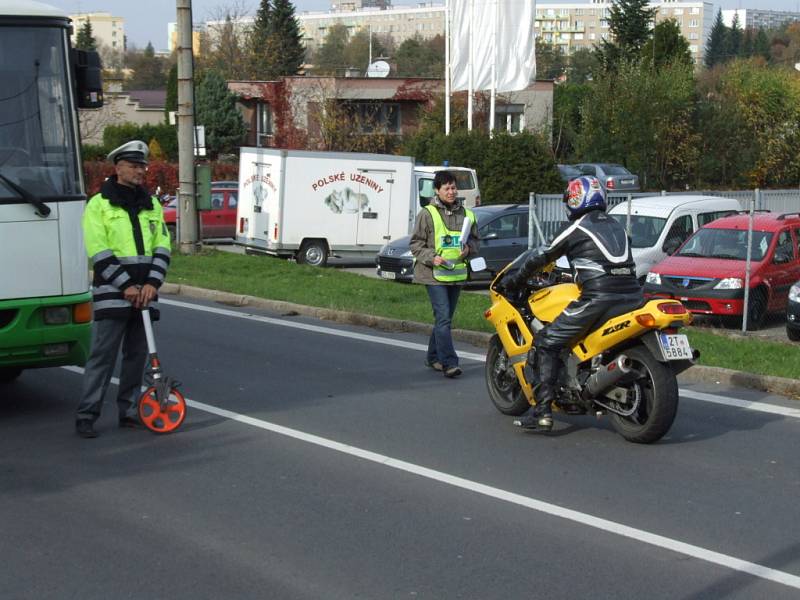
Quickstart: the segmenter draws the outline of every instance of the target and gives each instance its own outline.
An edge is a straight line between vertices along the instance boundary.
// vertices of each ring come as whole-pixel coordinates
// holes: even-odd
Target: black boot
[[[552,412],[551,408],[555,393],[554,386],[547,384],[539,384],[534,391],[534,396],[537,400],[536,405],[531,407],[521,416],[513,421],[513,424],[524,429],[534,429],[542,431],[551,431],[553,424]]]

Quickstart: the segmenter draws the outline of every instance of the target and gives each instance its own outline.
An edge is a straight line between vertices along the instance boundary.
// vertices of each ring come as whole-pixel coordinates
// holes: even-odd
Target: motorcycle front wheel
[[[675,375],[667,365],[655,359],[645,347],[635,347],[626,352],[639,376],[627,386],[630,402],[638,401],[638,405],[634,413],[628,416],[623,416],[616,414],[611,414],[611,422],[616,431],[628,441],[645,444],[656,442],[668,432],[675,418],[678,405],[678,387]]]
[[[490,341],[485,364],[485,377],[490,398],[497,410],[506,415],[513,416],[518,416],[524,413],[530,406],[516,378],[508,373],[508,357],[500,341],[499,336],[495,334]]]

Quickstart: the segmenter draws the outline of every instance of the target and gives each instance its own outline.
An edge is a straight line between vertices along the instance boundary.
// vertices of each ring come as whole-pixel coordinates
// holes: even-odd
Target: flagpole
[[[474,83],[473,78],[473,14],[474,0],[469,0],[469,9],[468,21],[469,25],[468,34],[469,45],[468,76],[468,123],[467,121],[468,131],[472,131],[473,103],[473,87]]]
[[[498,24],[499,2],[495,0],[494,22],[493,33],[493,43],[492,60],[491,77],[490,108],[490,114],[488,128],[489,137],[492,137],[494,128],[496,105],[497,70]]]
[[[445,134],[449,136],[450,130],[450,109],[451,81],[450,48],[450,5],[449,0],[446,0],[445,5],[445,93]]]

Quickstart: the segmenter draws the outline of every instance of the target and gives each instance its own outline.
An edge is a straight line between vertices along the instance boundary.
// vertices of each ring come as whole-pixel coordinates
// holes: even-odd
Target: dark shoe
[[[98,433],[94,430],[92,421],[85,419],[77,420],[75,426],[77,435],[83,438],[94,438],[98,437]]]
[[[552,413],[549,403],[545,404],[541,404],[530,408],[512,423],[516,426],[525,429],[533,429],[543,431],[551,431],[553,424]]]
[[[132,417],[124,417],[120,418],[118,424],[120,428],[140,429],[143,428],[143,424],[138,420]]]
[[[444,376],[450,378],[456,378],[462,374],[462,370],[457,366],[451,366],[453,367],[448,367],[444,369]]]
[[[429,362],[426,361],[426,366],[436,371],[443,371],[443,366],[439,361],[435,361]]]

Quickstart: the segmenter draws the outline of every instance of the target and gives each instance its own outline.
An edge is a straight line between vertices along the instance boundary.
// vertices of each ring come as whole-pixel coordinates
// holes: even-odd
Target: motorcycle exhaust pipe
[[[601,365],[599,369],[587,379],[584,389],[583,396],[588,399],[596,397],[605,392],[616,384],[619,380],[632,371],[632,361],[625,355],[620,355],[613,361],[606,365]]]

